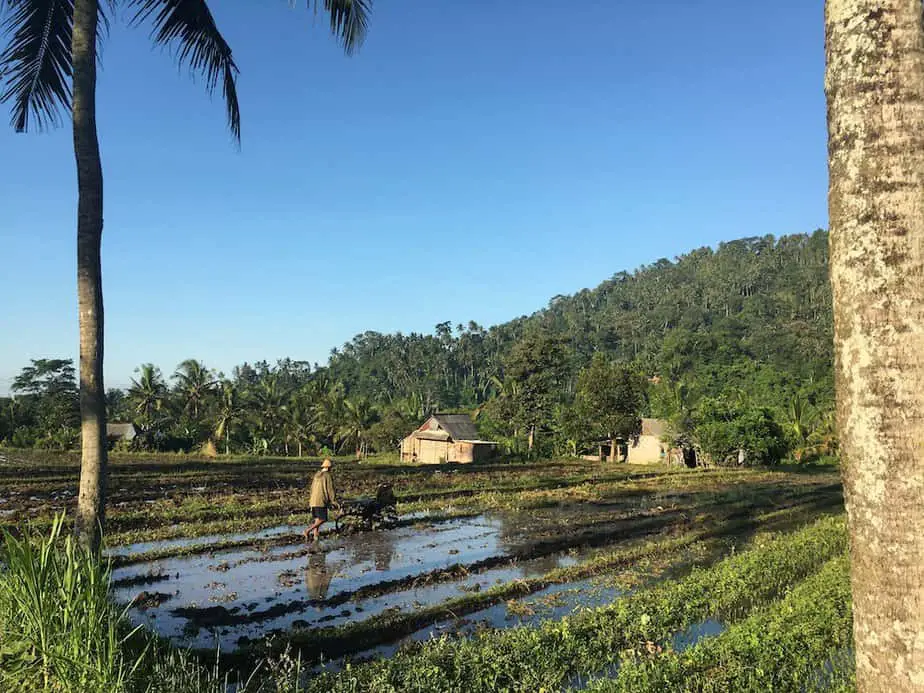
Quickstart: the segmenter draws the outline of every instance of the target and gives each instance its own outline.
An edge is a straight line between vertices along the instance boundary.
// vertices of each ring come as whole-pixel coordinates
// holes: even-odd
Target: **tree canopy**
[[[289,359],[236,366],[229,375],[214,372],[196,358],[183,361],[168,379],[153,363],[140,366],[127,392],[108,392],[110,414],[139,426],[141,444],[164,449],[195,449],[210,440],[219,451],[282,454],[324,450],[357,452],[395,450],[400,439],[429,414],[439,411],[471,411],[484,435],[500,441],[510,451],[539,454],[573,454],[593,440],[636,436],[642,415],[667,419],[671,441],[725,458],[744,448],[748,461],[771,461],[786,453],[801,459],[830,453],[836,445],[830,413],[832,402],[831,298],[827,280],[827,233],[818,231],[810,235],[742,239],[617,274],[595,288],[553,298],[545,309],[487,329],[472,321],[466,324],[439,323],[432,334],[364,332],[333,352],[325,366]],[[55,439],[31,424],[32,435],[19,434],[18,444],[46,444]],[[35,377],[35,363],[22,372],[23,384]],[[0,425],[0,438],[12,441],[8,423]]]

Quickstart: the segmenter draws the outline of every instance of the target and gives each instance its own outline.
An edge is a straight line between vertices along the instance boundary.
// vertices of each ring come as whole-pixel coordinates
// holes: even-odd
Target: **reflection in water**
[[[534,558],[522,563],[520,567],[523,577],[538,577],[558,568],[563,564],[563,558],[561,554],[557,553],[552,553],[547,555]]]
[[[319,551],[309,555],[308,563],[306,571],[306,584],[308,593],[311,598],[317,600],[324,600],[327,595],[333,575],[333,571],[329,570],[326,564],[326,558],[323,552]]]
[[[374,564],[377,571],[386,571],[390,570],[392,557],[394,550],[394,541],[385,540],[376,542],[372,546]]]
[[[153,574],[167,576],[174,598],[161,607],[146,610],[130,609],[132,622],[149,624],[161,635],[190,647],[213,647],[215,634],[207,627],[194,631],[196,616],[174,613],[175,608],[188,607],[204,614],[218,598],[223,608],[252,615],[220,633],[222,649],[234,650],[240,637],[256,639],[276,630],[289,628],[296,620],[310,625],[341,625],[356,618],[350,610],[327,603],[336,596],[373,586],[381,582],[396,582],[396,589],[362,601],[363,619],[390,609],[410,610],[458,596],[460,585],[480,584],[480,589],[520,577],[523,563],[469,576],[460,582],[440,582],[425,586],[397,587],[400,582],[460,563],[464,565],[512,553],[513,547],[499,538],[504,522],[496,516],[479,516],[403,527],[329,539],[320,553],[304,556],[301,544],[281,544],[264,549],[253,547],[174,557],[117,568],[113,575],[116,580]],[[114,589],[116,600],[127,604],[141,589],[134,584]],[[286,608],[286,612],[277,616],[272,607]],[[261,617],[260,604],[272,604]],[[234,585],[233,600],[226,586]],[[291,583],[294,574],[300,587]]]
[[[375,570],[383,572],[391,570],[391,565],[396,549],[396,537],[394,532],[388,531],[376,531],[367,534],[363,539],[352,544],[349,549],[350,563],[354,565],[359,565],[367,562],[371,562]]]

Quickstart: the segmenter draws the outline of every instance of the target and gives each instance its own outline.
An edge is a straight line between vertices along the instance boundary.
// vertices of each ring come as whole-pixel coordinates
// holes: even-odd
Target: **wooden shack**
[[[467,414],[434,414],[417,429],[405,438],[401,444],[401,461],[434,464],[449,462],[467,463],[492,458],[497,452],[497,442],[480,440],[475,424]]]

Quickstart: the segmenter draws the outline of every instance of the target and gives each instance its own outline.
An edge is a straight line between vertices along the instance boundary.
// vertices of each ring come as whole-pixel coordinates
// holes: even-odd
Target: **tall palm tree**
[[[245,409],[240,397],[239,391],[233,382],[226,380],[219,383],[218,389],[219,393],[215,427],[213,434],[213,438],[216,443],[224,439],[226,455],[230,454],[230,440],[233,426],[243,420]]]
[[[259,433],[260,438],[267,441],[267,446],[274,446],[279,435],[288,394],[283,387],[277,373],[273,372],[264,376],[251,394],[252,402],[251,414],[255,430]]]
[[[214,389],[217,382],[213,374],[207,369],[203,363],[194,359],[187,359],[180,364],[173,376],[176,381],[176,389],[184,400],[183,407],[187,414],[191,414],[194,421],[198,422],[201,408]]]
[[[163,410],[168,394],[166,384],[159,368],[148,362],[135,371],[139,373],[138,379],[131,379],[131,384],[127,393],[127,399],[134,410],[143,428],[150,427],[151,423],[158,417],[158,412]]]
[[[0,101],[11,103],[14,129],[23,133],[32,124],[55,124],[62,110],[71,115],[78,184],[77,235],[77,260],[80,351],[80,404],[82,424],[80,487],[76,528],[83,544],[97,551],[104,521],[107,462],[105,439],[105,402],[103,376],[103,300],[100,251],[103,225],[103,179],[96,120],[96,80],[100,23],[107,25],[104,5],[98,0],[0,0],[0,24],[8,41],[0,57]],[[175,46],[179,62],[202,74],[211,93],[220,83],[231,133],[239,140],[241,123],[236,90],[237,68],[230,47],[219,32],[206,0],[111,0],[112,5],[134,9],[134,22],[151,22],[155,44]],[[365,36],[371,0],[307,0],[309,7],[321,7],[329,15],[331,32],[341,41],[348,55],[358,48]]]
[[[285,454],[289,455],[288,443],[293,442],[297,445],[298,457],[302,457],[304,449],[304,444],[310,440],[315,416],[312,397],[313,393],[310,388],[304,387],[293,394],[285,408],[284,420],[282,424],[285,443]]]
[[[921,0],[827,0],[825,10],[829,177],[830,266],[834,308],[837,415],[849,522],[857,689],[861,691],[919,692],[924,681],[924,422],[924,124],[924,23]]]
[[[131,385],[126,394],[126,400],[133,414],[133,421],[140,427],[141,433],[139,440],[147,447],[152,447],[158,432],[163,430],[171,420],[172,416],[169,409],[169,392],[160,369],[147,362],[135,370],[139,377],[131,380]]]
[[[313,406],[313,415],[316,429],[331,445],[335,445],[340,425],[345,417],[344,390],[342,384],[335,383],[325,392],[320,394]]]
[[[353,445],[358,459],[362,459],[367,453],[370,430],[377,418],[377,414],[369,402],[364,399],[346,399],[343,403],[343,418],[337,433],[338,442],[342,446],[349,444]]]

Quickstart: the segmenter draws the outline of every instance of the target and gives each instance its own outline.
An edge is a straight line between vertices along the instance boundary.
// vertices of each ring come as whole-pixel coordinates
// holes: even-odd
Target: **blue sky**
[[[743,236],[807,232],[827,225],[822,0],[781,0],[772,4],[726,0],[455,2],[426,0],[378,1],[367,43],[356,57],[345,58],[319,18],[282,0],[211,3],[241,70],[242,146],[236,149],[225,126],[223,104],[149,43],[147,31],[115,22],[103,56],[98,103],[106,198],[104,244],[107,386],[125,386],[137,365],[151,360],[168,373],[189,356],[226,371],[239,362],[288,357],[325,362],[330,350],[363,330],[429,332],[438,321],[496,323],[542,308],[552,296],[594,286],[617,271]],[[75,176],[69,129],[20,136],[0,127],[0,392],[30,358],[76,356],[75,235]]]

